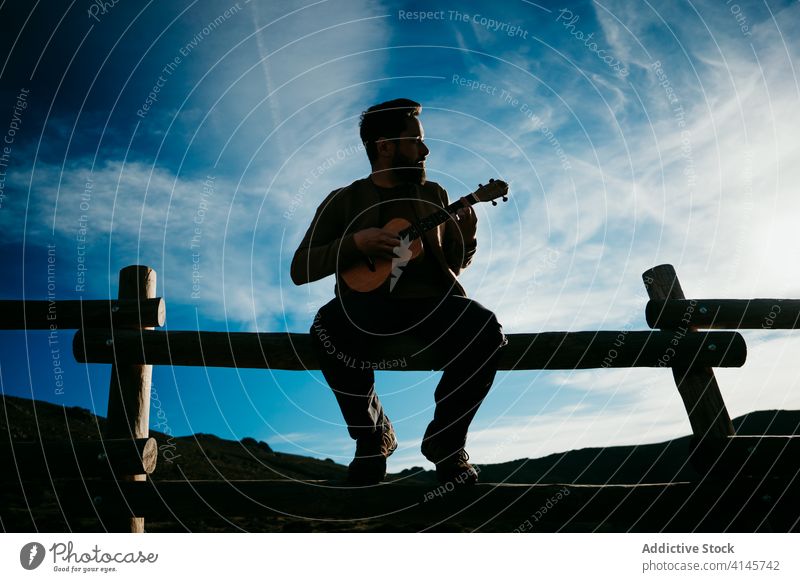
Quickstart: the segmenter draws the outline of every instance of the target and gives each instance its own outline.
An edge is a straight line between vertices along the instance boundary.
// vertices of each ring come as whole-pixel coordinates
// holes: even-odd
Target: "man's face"
[[[429,150],[423,142],[424,136],[423,128],[418,118],[412,117],[407,120],[407,129],[401,133],[399,138],[393,140],[396,145],[392,164],[394,173],[399,182],[423,185],[426,181],[425,162]]]

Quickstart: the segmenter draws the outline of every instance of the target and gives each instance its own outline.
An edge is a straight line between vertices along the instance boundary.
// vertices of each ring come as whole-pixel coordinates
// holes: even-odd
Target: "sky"
[[[0,2],[0,226],[0,299],[99,299],[116,297],[118,270],[133,263],[154,267],[170,330],[307,332],[317,309],[333,297],[333,278],[296,288],[288,276],[292,256],[318,205],[328,193],[370,173],[358,135],[358,115],[372,104],[402,96],[421,102],[430,177],[456,199],[495,177],[512,185],[508,204],[478,206],[478,253],[459,279],[469,295],[496,313],[506,333],[595,330],[645,330],[643,272],[657,264],[673,264],[688,298],[800,298],[796,226],[800,205],[800,87],[796,65],[800,51],[800,4],[788,1],[621,2],[380,2],[325,0],[314,2],[218,1],[130,2]],[[688,419],[668,369],[501,372],[472,425],[467,450],[477,463],[494,463],[587,447],[653,443],[691,433]],[[278,450],[348,463],[354,450],[333,396],[319,372],[154,367],[150,428],[175,435],[210,433],[226,438],[255,437]],[[0,386],[2,393],[106,412],[110,365],[80,365],[71,358],[71,330],[50,338],[42,331],[1,333]],[[749,347],[745,367],[715,371],[731,417],[756,410],[800,408],[799,338],[789,331],[742,331]],[[441,373],[378,372],[376,386],[401,441],[388,470],[428,465],[419,452],[420,439],[433,413],[433,392]],[[48,264],[56,277],[48,288]]]

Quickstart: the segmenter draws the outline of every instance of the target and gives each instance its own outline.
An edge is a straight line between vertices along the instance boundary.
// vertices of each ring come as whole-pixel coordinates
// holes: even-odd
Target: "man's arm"
[[[290,270],[292,281],[297,285],[309,283],[326,277],[336,272],[338,256],[340,270],[360,259],[362,255],[356,246],[353,233],[345,234],[342,217],[338,216],[339,207],[336,203],[337,190],[328,195],[318,208],[308,229],[293,257]]]
[[[442,243],[446,262],[453,272],[457,275],[470,264],[477,249],[477,241],[473,233],[465,237],[461,230],[454,219],[450,219],[445,222],[445,229]],[[446,207],[450,204],[447,193],[443,188],[440,188],[440,194],[442,206]]]

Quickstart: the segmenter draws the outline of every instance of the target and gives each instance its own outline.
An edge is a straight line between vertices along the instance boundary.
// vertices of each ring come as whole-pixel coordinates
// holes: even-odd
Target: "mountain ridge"
[[[689,437],[685,436],[659,443],[575,449],[532,459],[525,458],[499,463],[480,465],[482,482],[535,484],[542,483],[598,484],[655,483],[696,480],[699,475],[688,465]],[[205,433],[177,437],[151,430],[159,445],[159,462],[152,478],[156,480],[183,479],[262,479],[338,480],[346,477],[346,466],[333,461],[274,451],[266,442],[247,437],[237,441]],[[14,441],[38,440],[38,435],[45,434],[50,438],[100,439],[106,419],[80,407],[67,407],[51,403],[4,395],[2,399],[3,413],[0,417],[0,431]],[[780,410],[754,411],[732,420],[738,435],[800,435],[800,411]],[[413,483],[435,483],[435,472],[417,466],[388,475],[387,480],[402,480]]]

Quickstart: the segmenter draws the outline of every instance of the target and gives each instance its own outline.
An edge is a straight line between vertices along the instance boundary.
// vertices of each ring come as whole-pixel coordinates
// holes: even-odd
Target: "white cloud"
[[[188,93],[184,110],[154,110],[141,126],[141,136],[169,136],[168,149],[183,141],[185,152],[165,151],[164,161],[144,162],[129,151],[127,160],[111,157],[93,166],[91,158],[73,157],[62,166],[40,160],[35,164],[30,207],[20,195],[0,217],[4,240],[20,240],[24,223],[29,241],[46,240],[52,228],[59,240],[65,262],[76,262],[76,235],[83,215],[94,259],[89,288],[104,296],[116,279],[116,269],[134,263],[153,265],[170,304],[197,305],[205,317],[227,322],[234,328],[275,330],[286,313],[306,315],[306,299],[321,296],[320,286],[299,294],[288,279],[288,262],[317,204],[332,187],[328,184],[352,179],[363,172],[367,156],[356,148],[341,159],[336,156],[347,144],[357,145],[357,116],[380,84],[371,84],[386,57],[378,53],[358,54],[379,44],[388,32],[379,6],[352,2],[342,5],[323,2],[314,8],[311,20],[303,9],[284,19],[285,7],[248,6],[248,19],[235,18],[220,27],[181,64],[182,70],[193,70],[193,83],[208,75]],[[19,190],[26,186],[31,167],[16,171],[9,180]],[[102,247],[108,247],[111,263],[101,278],[97,271]],[[337,162],[321,176],[316,169],[333,155]],[[81,207],[86,179],[92,178],[91,198]],[[207,175],[214,175],[211,195],[202,194]],[[208,23],[205,12],[191,16],[199,26]],[[314,173],[304,194],[298,194],[299,187]],[[216,168],[207,161],[219,154],[221,163]],[[170,90],[177,89],[177,78],[172,78]],[[331,281],[320,284],[330,292]],[[278,253],[282,236],[285,252]],[[283,214],[291,209],[294,215],[288,219]]]

